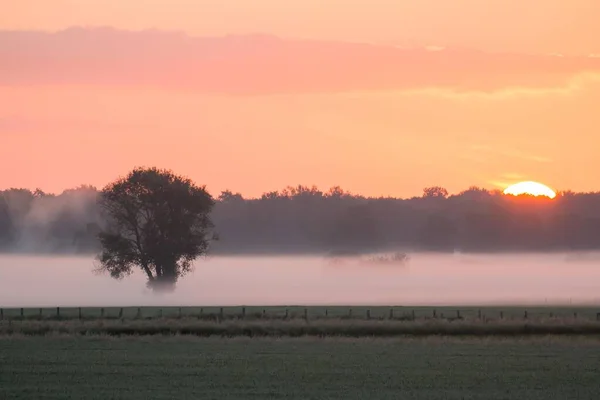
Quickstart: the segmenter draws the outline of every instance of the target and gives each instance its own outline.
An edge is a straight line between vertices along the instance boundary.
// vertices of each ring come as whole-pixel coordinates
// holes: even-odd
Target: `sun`
[[[517,196],[519,195],[526,194],[536,196],[545,196],[552,199],[556,197],[556,193],[546,185],[537,182],[531,181],[524,181],[510,186],[504,190],[504,194]]]

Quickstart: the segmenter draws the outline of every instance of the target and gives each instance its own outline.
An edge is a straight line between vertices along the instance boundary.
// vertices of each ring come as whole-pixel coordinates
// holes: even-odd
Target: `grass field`
[[[197,399],[428,399],[527,399],[600,399],[598,378],[600,359],[600,343],[597,339],[567,338],[503,339],[451,339],[447,338],[401,339],[286,338],[276,339],[167,337],[125,338],[55,336],[39,337],[0,336],[0,399]]]
[[[299,337],[303,336],[326,337],[387,337],[410,336],[433,336],[437,335],[452,336],[530,336],[551,335],[574,336],[600,336],[600,322],[589,320],[579,320],[556,318],[544,320],[458,320],[434,319],[427,320],[341,319],[332,318],[308,320],[300,319],[254,319],[200,320],[192,318],[180,319],[96,320],[10,320],[0,322],[0,335],[44,336],[58,334],[64,334],[86,336],[94,335],[113,336],[147,336],[160,335],[164,336],[183,335],[207,337],[213,336],[230,337]]]

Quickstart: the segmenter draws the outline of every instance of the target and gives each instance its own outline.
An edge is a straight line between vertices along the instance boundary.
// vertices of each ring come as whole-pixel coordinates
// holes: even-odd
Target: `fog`
[[[116,281],[105,275],[94,274],[94,260],[90,257],[60,257],[0,256],[0,307],[109,306],[264,305],[396,305],[541,304],[600,304],[600,269],[598,254],[589,253],[583,254],[476,255],[411,253],[411,261],[405,266],[381,266],[361,265],[350,260],[343,264],[332,264],[323,258],[313,257],[215,257],[196,262],[195,271],[180,281],[174,293],[155,295],[146,288],[144,275],[136,274],[121,281]]]

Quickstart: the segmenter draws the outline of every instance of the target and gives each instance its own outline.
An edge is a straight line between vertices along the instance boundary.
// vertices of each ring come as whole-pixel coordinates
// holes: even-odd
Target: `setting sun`
[[[556,198],[556,193],[546,185],[537,182],[529,181],[525,181],[510,186],[504,190],[504,194],[508,194],[517,196],[519,195],[526,194],[536,196],[545,196],[551,198]]]

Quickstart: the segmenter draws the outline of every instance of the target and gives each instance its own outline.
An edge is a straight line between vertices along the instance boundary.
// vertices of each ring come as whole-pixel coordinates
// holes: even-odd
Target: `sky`
[[[103,186],[136,166],[167,167],[206,186],[213,195],[227,188],[252,197],[293,184],[316,185],[323,189],[338,185],[358,194],[408,197],[420,194],[423,186],[440,185],[455,193],[472,185],[499,190],[521,180],[540,181],[558,190],[593,191],[600,189],[589,173],[599,170],[600,114],[596,111],[600,96],[600,4],[597,0],[487,0],[369,0],[287,0],[186,0],[4,0],[0,15],[0,140],[1,188],[26,187],[55,192],[82,184]]]

